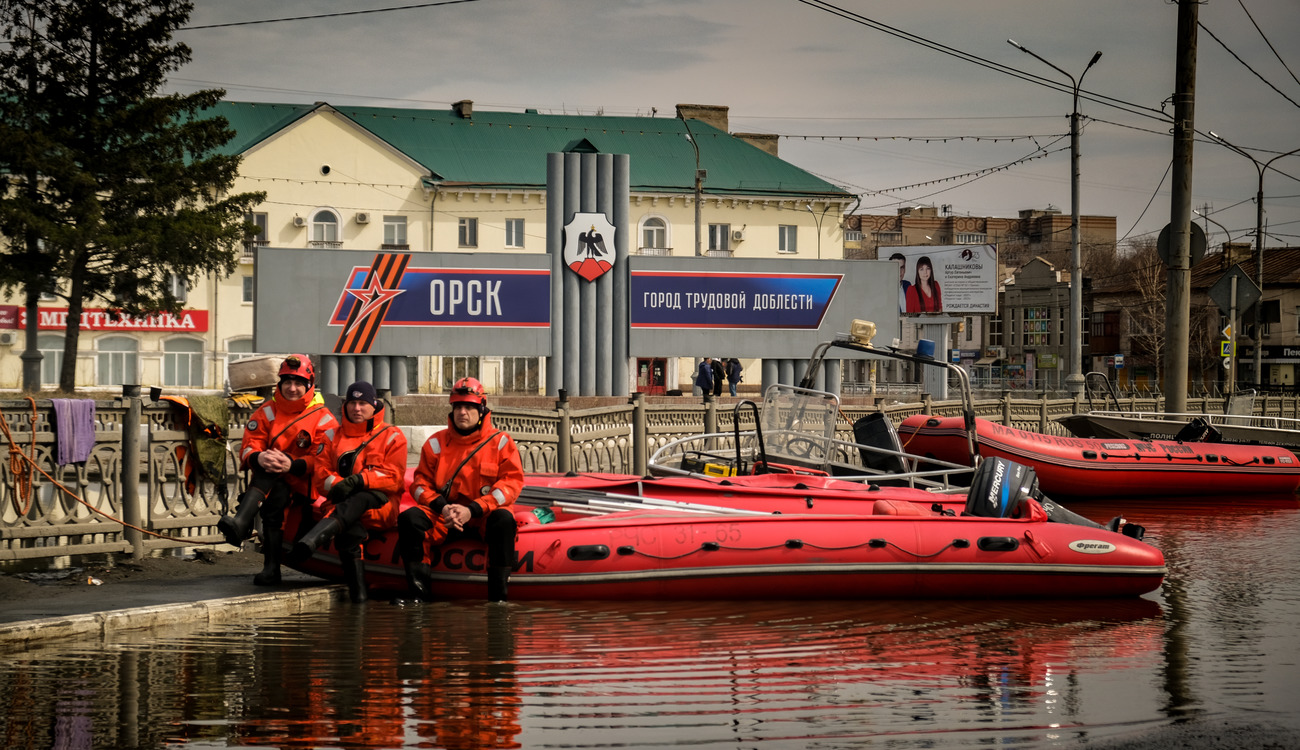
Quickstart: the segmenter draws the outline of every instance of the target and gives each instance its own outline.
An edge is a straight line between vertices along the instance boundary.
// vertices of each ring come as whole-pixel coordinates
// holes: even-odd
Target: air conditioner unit
[[[355,220],[357,224],[366,224],[370,222],[370,216],[368,212],[358,212],[355,216]]]
[[[299,216],[295,216],[293,219],[293,225],[300,228],[306,226],[306,218]]]
[[[742,228],[742,230],[733,230],[731,234],[731,238],[733,242],[739,242],[745,240],[745,232]]]
[[[18,343],[18,333],[15,331],[0,331],[0,346],[13,346]]]

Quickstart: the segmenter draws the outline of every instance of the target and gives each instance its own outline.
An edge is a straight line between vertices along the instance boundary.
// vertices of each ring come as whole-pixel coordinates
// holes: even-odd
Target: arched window
[[[64,353],[64,336],[56,334],[39,334],[37,340],[38,351],[42,356],[40,381],[42,386],[58,386]]]
[[[204,386],[203,369],[203,342],[199,338],[179,337],[166,340],[163,344],[163,382],[164,386],[183,387],[200,387]]]
[[[640,238],[638,254],[645,255],[671,255],[671,247],[668,234],[669,224],[662,216],[647,216],[642,219],[639,234]]]
[[[228,342],[226,348],[228,355],[228,361],[232,362],[255,355],[252,338],[241,338],[232,340]]]
[[[97,357],[96,385],[107,386],[129,384],[138,384],[139,377],[138,362],[138,340],[123,336],[107,336],[96,341]]]
[[[331,209],[323,208],[313,212],[311,223],[311,238],[309,245],[313,247],[338,247],[342,244],[339,238],[339,228],[340,222],[338,214]]]

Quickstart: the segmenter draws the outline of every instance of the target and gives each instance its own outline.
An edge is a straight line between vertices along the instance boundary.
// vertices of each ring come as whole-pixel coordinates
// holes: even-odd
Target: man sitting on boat
[[[524,485],[524,474],[518,450],[510,435],[493,427],[482,384],[476,378],[466,377],[456,381],[449,399],[451,410],[446,431],[431,436],[422,449],[409,493],[418,505],[402,512],[399,521],[399,542],[411,593],[426,601],[432,600],[428,550],[447,541],[469,538],[486,542],[488,550],[488,600],[506,601],[508,580],[515,560],[516,522],[511,508]]]
[[[383,420],[383,406],[370,382],[360,381],[349,386],[344,395],[343,422],[333,440],[325,445],[316,471],[315,486],[332,509],[293,547],[293,560],[301,561],[311,557],[315,550],[335,538],[344,579],[353,602],[366,601],[367,591],[361,547],[370,530],[392,529],[396,524],[399,505],[405,487],[407,440],[401,430]]]

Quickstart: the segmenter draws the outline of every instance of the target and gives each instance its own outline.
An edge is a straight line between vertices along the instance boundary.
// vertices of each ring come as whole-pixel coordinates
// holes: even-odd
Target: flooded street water
[[[1074,504],[1071,508],[1101,522],[1120,512],[1149,529],[1147,539],[1166,552],[1170,573],[1162,589],[1141,599],[1001,602],[972,601],[699,603],[452,603],[399,607],[381,601],[309,615],[117,637],[106,643],[53,644],[8,658],[0,666],[0,740],[6,748],[255,747],[316,748],[655,748],[818,748],[1101,747],[1195,719],[1215,725],[1272,724],[1300,747],[1300,722],[1295,706],[1300,680],[1300,511],[1292,500],[1232,507],[1214,501]]]

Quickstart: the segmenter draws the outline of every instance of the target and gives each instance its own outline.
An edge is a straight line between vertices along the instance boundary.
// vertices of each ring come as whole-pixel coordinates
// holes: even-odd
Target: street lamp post
[[[1067,389],[1074,395],[1082,393],[1085,379],[1082,368],[1082,327],[1083,323],[1081,254],[1080,245],[1080,220],[1079,161],[1080,157],[1079,130],[1079,94],[1083,78],[1091,67],[1096,64],[1102,55],[1101,51],[1096,52],[1077,79],[1066,71],[1013,40],[1007,39],[1011,45],[1037,59],[1067,77],[1071,83],[1073,98],[1073,106],[1070,118],[1071,154],[1071,245],[1070,324],[1070,371],[1066,379]]]
[[[694,182],[694,252],[697,257],[702,255],[701,234],[701,212],[702,182],[706,173],[700,167],[700,159],[698,146],[690,130],[689,121],[683,117],[683,124],[687,131],[685,137],[693,148],[695,161]]]
[[[826,214],[830,207],[830,203],[827,202],[820,216],[816,214],[811,203],[806,203],[805,208],[814,218],[817,231],[817,258],[821,260],[821,231],[822,223]]]
[[[1248,153],[1210,130],[1210,136],[1223,145],[1250,160],[1257,167],[1258,181],[1256,200],[1257,213],[1256,232],[1256,284],[1263,290],[1263,184],[1265,172],[1273,162],[1283,157],[1300,152],[1300,148],[1275,156],[1265,162],[1261,162]],[[1262,316],[1263,302],[1261,296],[1256,312],[1256,323],[1254,340],[1254,383],[1257,389],[1262,385]]]

